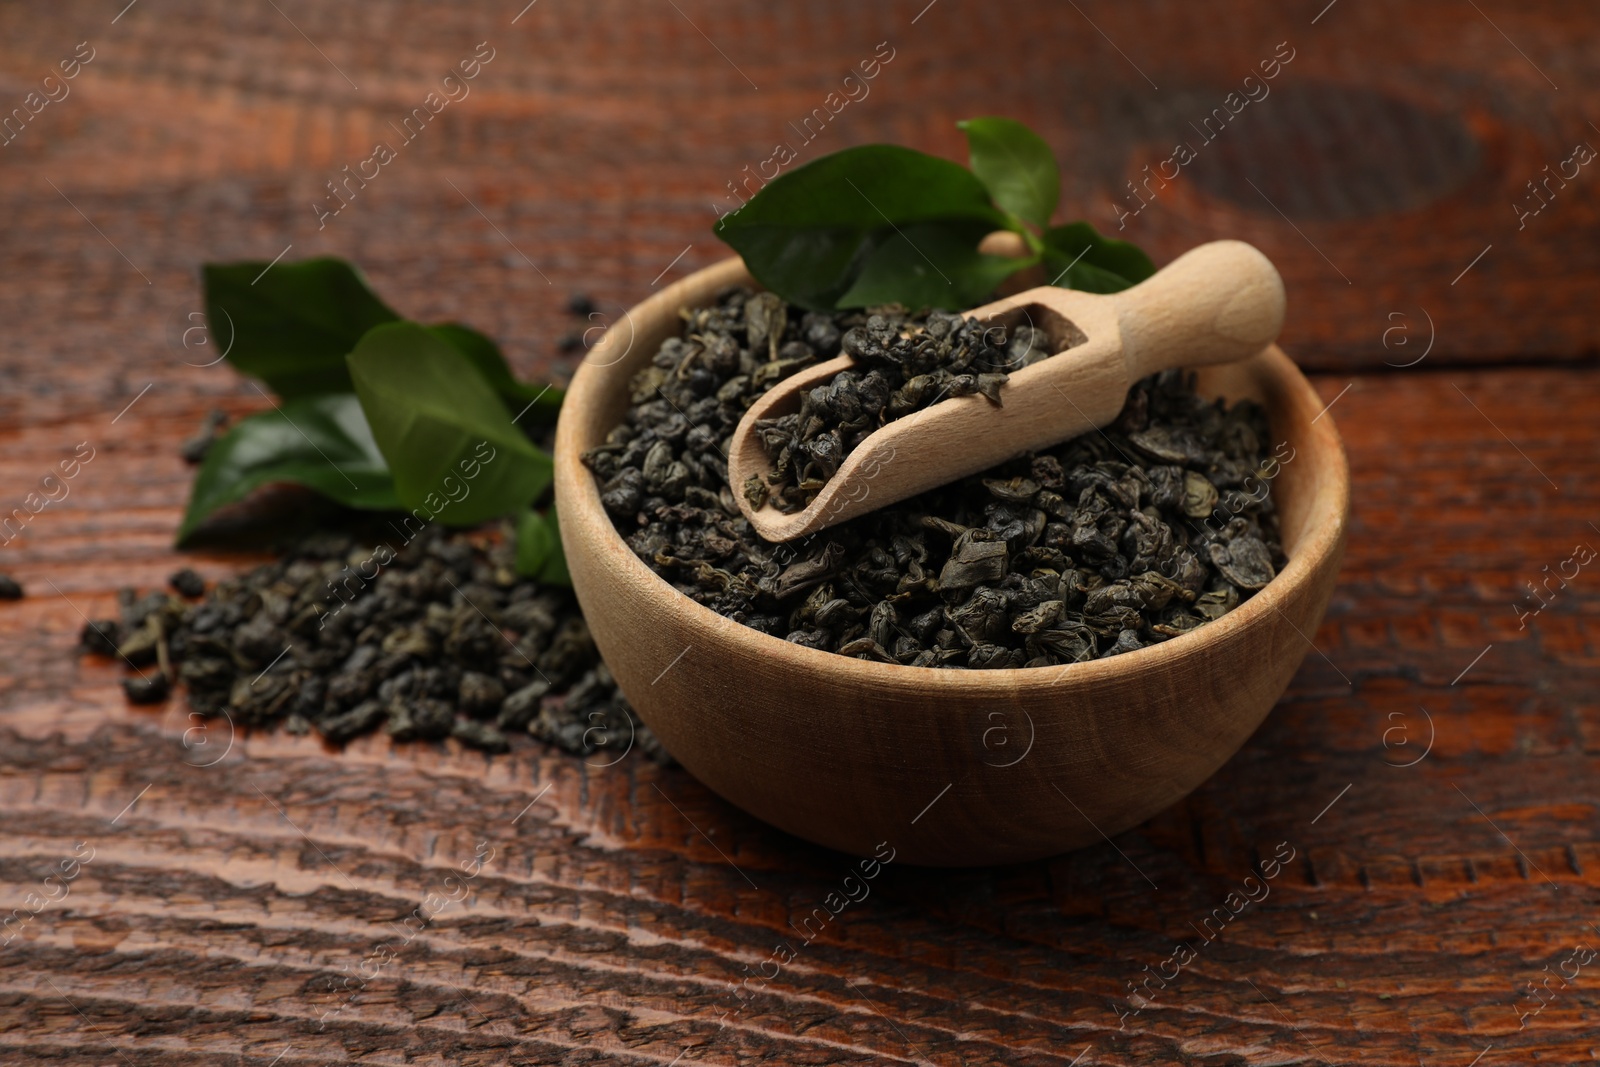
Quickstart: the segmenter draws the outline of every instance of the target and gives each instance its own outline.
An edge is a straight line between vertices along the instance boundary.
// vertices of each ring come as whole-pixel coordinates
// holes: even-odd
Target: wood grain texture
[[[527,370],[552,356],[552,321],[569,289],[590,290],[612,317],[667,276],[679,276],[724,254],[708,230],[737,187],[787,143],[803,162],[832,150],[880,140],[965,155],[956,119],[989,112],[1012,115],[1040,129],[1064,164],[1062,219],[1086,218],[1148,248],[1159,264],[1208,239],[1234,237],[1256,244],[1280,267],[1295,308],[1283,344],[1309,367],[1378,366],[1415,357],[1382,345],[1399,312],[1414,342],[1428,335],[1424,309],[1437,327],[1433,361],[1591,357],[1598,339],[1584,278],[1600,267],[1600,203],[1588,188],[1592,166],[1520,228],[1514,205],[1595,132],[1600,59],[1586,46],[1589,12],[1558,0],[1512,5],[1338,3],[1312,25],[1316,11],[1254,0],[1204,8],[1145,1],[1123,5],[1012,5],[1000,13],[975,0],[857,5],[839,0],[774,13],[749,2],[366,5],[361,13],[301,2],[237,10],[216,0],[140,0],[116,23],[91,0],[0,12],[1,102],[8,113],[80,40],[97,52],[59,104],[48,104],[0,154],[9,259],[5,321],[50,319],[47,329],[1,341],[9,358],[42,373],[55,353],[137,346],[151,374],[222,391],[219,376],[190,371],[167,346],[165,319],[192,309],[197,265],[208,260],[334,253],[358,259],[404,312],[441,319],[470,307]],[[409,144],[394,128],[485,40],[497,53],[472,84]],[[1195,130],[1283,43],[1295,54],[1210,141]],[[315,204],[338,206],[327,185],[392,141],[399,156],[320,229]],[[1160,172],[1181,139],[1197,156],[1118,232],[1117,205],[1139,204],[1127,182]],[[894,57],[841,108],[844,76],[886,42]],[[821,107],[829,119],[808,141],[801,121]]]
[[[166,550],[187,477],[171,446],[202,404],[179,413],[137,406],[113,428],[148,451],[106,448],[8,557],[35,596],[0,613],[10,667],[0,699],[0,899],[17,908],[84,841],[96,851],[66,898],[42,910],[0,954],[0,1061],[19,1063],[270,1063],[384,1062],[517,1063],[705,1061],[1012,1063],[1079,1063],[1461,1063],[1575,1059],[1588,1055],[1599,1003],[1586,971],[1519,1031],[1525,986],[1587,943],[1600,866],[1593,783],[1600,736],[1593,681],[1600,645],[1589,569],[1521,631],[1510,607],[1524,583],[1596,536],[1593,421],[1548,419],[1553,403],[1600,406],[1600,376],[1588,371],[1360,375],[1334,407],[1351,450],[1355,505],[1342,583],[1290,692],[1241,752],[1187,800],[1110,843],[1039,863],[952,873],[889,866],[807,946],[794,929],[842,887],[853,861],[770,829],[719,801],[681,771],[659,771],[636,757],[594,768],[527,743],[507,758],[368,738],[335,756],[310,739],[242,734],[214,768],[227,731],[189,739],[181,705],[150,713],[123,704],[111,665],[74,658],[78,612],[102,613],[122,580],[157,581],[184,558]],[[1128,987],[1169,956],[1284,841],[1296,860],[1123,1029]],[[482,841],[497,849],[471,890],[385,965],[365,964]],[[11,437],[0,472],[13,485],[56,456],[56,444],[102,430],[96,419]],[[800,952],[741,1012],[733,990],[783,939]],[[201,566],[214,576],[244,564],[218,556]],[[1350,381],[1321,380],[1328,401]]]
[[[1521,628],[1512,608],[1582,543],[1600,544],[1596,370],[1467,370],[1462,363],[1592,361],[1600,215],[1581,174],[1520,230],[1512,207],[1600,113],[1589,10],[1563,3],[1266,4],[982,5],[973,0],[768,7],[729,0],[576,4],[452,6],[140,0],[136,3],[0,7],[0,115],[87,38],[97,58],[0,153],[0,486],[8,514],[80,440],[97,455],[0,555],[31,596],[0,611],[0,920],[86,845],[94,859],[0,951],[0,1063],[68,1065],[414,1063],[961,1063],[1448,1064],[1571,1063],[1594,1057],[1600,1002],[1593,966],[1534,1006],[1526,988],[1590,945],[1600,876],[1595,784],[1600,748],[1600,587],[1588,566]],[[1188,800],[1108,843],[1039,864],[938,874],[891,865],[739,1011],[734,988],[844,882],[848,861],[745,818],[684,775],[629,758],[603,769],[526,744],[506,758],[368,739],[335,756],[308,739],[262,735],[200,739],[179,704],[155,713],[125,706],[112,667],[73,655],[80,615],[108,612],[119,584],[155,585],[184,562],[218,578],[251,561],[170,551],[189,477],[174,449],[210,406],[256,411],[264,399],[182,339],[203,261],[328,253],[357,259],[392,305],[421,319],[461,318],[501,338],[524,374],[571,367],[554,356],[568,290],[592,291],[606,315],[723,254],[706,233],[727,188],[787,137],[809,157],[854,143],[893,140],[959,158],[955,118],[998,112],[1030,121],[1059,149],[1068,174],[1063,212],[1116,229],[1110,200],[1287,39],[1297,57],[1126,230],[1160,261],[1215,236],[1248,239],[1281,266],[1292,307],[1284,343],[1317,377],[1350,448],[1354,511],[1341,583],[1290,692],[1238,755]],[[482,40],[499,52],[455,103],[321,231],[311,206]],[[1127,984],[1158,968],[1282,841],[1295,861],[1136,1016]],[[377,966],[395,931],[483,842],[497,849],[461,900]],[[806,146],[789,131],[885,39],[896,58]]]
[[[1159,314],[1189,319],[1199,358],[1235,357],[1197,371],[1201,396],[1253,399],[1267,411],[1274,451],[1287,459],[1272,482],[1288,564],[1270,584],[1222,618],[1179,638],[1112,658],[1060,668],[936,671],[839,656],[762,634],[692,602],[643,563],[618,533],[582,455],[604,443],[662,339],[680,330],[682,307],[704,307],[731,283],[751,284],[736,258],[687,277],[639,306],[594,350],[567,392],[555,445],[555,488],[568,567],[595,642],[633,707],[684,767],[739,808],[806,839],[867,858],[891,853],[902,862],[955,867],[1031,860],[1087,845],[1142,822],[1209,778],[1257,728],[1300,665],[1332,594],[1348,523],[1349,479],[1343,446],[1318,394],[1271,340],[1282,320],[1282,286],[1260,253],[1237,243],[1217,243],[1195,251],[1143,286],[1109,297],[1072,293],[1046,299],[1090,335],[1082,347],[1023,369],[1010,379],[1007,417],[1041,424],[1069,391],[1108,421],[1120,410],[1131,380],[1120,345],[1119,314],[1151,305],[1150,293],[1190,287]],[[880,429],[851,459],[881,437],[935,465],[944,447],[935,432],[915,437],[917,422],[939,416],[938,404]],[[1250,344],[1202,334],[1239,294],[1262,309]],[[1023,446],[1055,443],[1024,424],[1000,444],[979,469]],[[865,482],[870,505],[880,490],[891,503],[911,495],[893,481],[901,467],[887,462],[882,478]],[[1229,286],[1206,292],[1195,281],[1207,273],[1236,282],[1248,264],[1264,292]],[[1096,396],[1071,374],[1080,362],[1114,383]],[[1145,359],[1163,340],[1148,324],[1142,321]]]

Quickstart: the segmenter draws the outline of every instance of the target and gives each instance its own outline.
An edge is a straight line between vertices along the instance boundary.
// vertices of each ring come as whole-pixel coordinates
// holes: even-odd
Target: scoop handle
[[[1226,363],[1249,358],[1277,339],[1285,317],[1285,293],[1281,277],[1267,257],[1251,245],[1234,239],[1201,244],[1141,283],[1111,297],[1117,308],[1125,361],[1130,381],[1170,368]]]

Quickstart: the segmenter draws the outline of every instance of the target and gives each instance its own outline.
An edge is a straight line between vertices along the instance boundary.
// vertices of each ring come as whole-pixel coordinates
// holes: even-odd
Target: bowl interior
[[[946,865],[1010,861],[1060,853],[1139,823],[1195,788],[1232,755],[1264,718],[1305,656],[1335,581],[1347,510],[1348,478],[1341,444],[1315,390],[1275,346],[1242,363],[1200,370],[1201,395],[1259,401],[1269,413],[1268,451],[1281,459],[1272,481],[1288,563],[1275,579],[1233,611],[1184,635],[1124,655],[1051,669],[941,670],[871,662],[800,646],[744,626],[682,595],[631,552],[600,503],[599,488],[580,458],[625,416],[631,378],[681,326],[679,308],[703,306],[730,284],[752,284],[740,261],[732,259],[691,276],[637,306],[591,351],[573,382],[558,427],[555,462],[561,533],[580,602],[606,662],[641,716],[686,768],[736,806],[806,839],[864,855],[891,836],[907,862]],[[1028,729],[1030,755],[1019,762],[995,762],[985,740],[996,713]],[[938,818],[917,819],[935,795],[942,797]]]
[[[1270,439],[1263,444],[1267,454],[1288,457],[1288,461],[1279,463],[1278,474],[1269,484],[1278,514],[1281,540],[1285,554],[1292,560],[1306,534],[1318,521],[1316,503],[1317,479],[1308,476],[1313,465],[1302,463],[1297,470],[1294,460],[1302,457],[1291,442],[1304,439],[1304,417],[1295,401],[1305,399],[1292,396],[1281,379],[1262,372],[1262,368],[1254,361],[1195,368],[1197,394],[1212,399],[1224,399],[1230,404],[1242,399],[1254,400],[1266,409]]]
[[[1275,345],[1268,349],[1280,364],[1262,358],[1195,369],[1197,391],[1201,396],[1233,402],[1245,398],[1261,403],[1267,412],[1270,440],[1264,444],[1270,453],[1286,456],[1270,486],[1278,509],[1282,547],[1292,563],[1302,551],[1308,534],[1319,529],[1324,550],[1338,532],[1347,504],[1340,476],[1344,452],[1330,418],[1317,428],[1315,415],[1308,418],[1308,404],[1320,413],[1321,404],[1314,391]],[[571,420],[565,448],[573,457],[601,443],[624,418],[630,404],[628,384],[634,373],[646,366],[663,341],[680,334],[679,308],[704,306],[730,285],[762,289],[736,257],[690,276],[643,302],[612,327],[586,358],[573,387],[581,403],[564,408],[563,421]],[[1317,454],[1315,461],[1295,463],[1307,445]],[[1173,641],[1184,641],[1201,635],[1216,622]],[[589,489],[594,501],[598,507],[598,488]],[[1165,648],[1171,641],[1141,651]],[[578,465],[591,487],[593,479]]]

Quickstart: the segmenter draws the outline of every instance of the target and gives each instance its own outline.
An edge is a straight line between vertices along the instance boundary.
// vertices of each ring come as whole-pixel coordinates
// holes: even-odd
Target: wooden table
[[[1600,1049],[1600,839],[1596,823],[1600,574],[1588,564],[1520,624],[1515,609],[1581,545],[1600,545],[1600,374],[1594,364],[1600,221],[1593,166],[1530,191],[1600,133],[1592,12],[1557,0],[1031,5],[673,0],[472,4],[68,0],[0,9],[0,110],[10,110],[83,41],[92,60],[0,149],[0,489],[9,512],[81,441],[95,456],[0,554],[30,595],[0,608],[0,914],[21,907],[64,862],[77,876],[0,950],[0,1064],[592,1063],[1572,1064]],[[1214,236],[1250,239],[1281,265],[1292,305],[1284,346],[1312,371],[1348,443],[1355,488],[1350,548],[1335,601],[1289,694],[1243,751],[1185,803],[1102,846],[1020,868],[933,872],[896,865],[737,1011],[734,990],[842,879],[848,860],[755,823],[679,772],[630,758],[605,768],[527,743],[506,757],[368,738],[340,753],[286,734],[194,734],[180,700],[157,712],[126,706],[110,665],[81,662],[72,648],[83,616],[110,612],[119,585],[155,586],[187,558],[169,549],[190,476],[175,448],[212,405],[240,413],[265,406],[257,391],[183,342],[203,261],[337,254],[358,261],[392,304],[419,319],[458,317],[499,336],[523,373],[563,375],[567,295],[591,292],[607,313],[724,254],[707,230],[732,183],[788,140],[805,159],[859,142],[895,141],[960,158],[955,119],[987,112],[1028,120],[1056,145],[1067,172],[1062,215],[1118,230],[1163,260]],[[465,99],[451,105],[321,229],[314,204],[482,41],[494,52]],[[1282,842],[1295,859],[1212,940],[1204,922]],[[1182,139],[1198,156],[1134,215],[1130,189]],[[405,919],[480,854],[470,893],[419,931]],[[828,94],[884,41],[894,54],[859,99],[828,112]],[[213,554],[196,565],[218,578],[254,560]],[[829,119],[806,145],[792,127],[816,107]],[[1265,60],[1292,53],[1270,82],[1243,80]],[[1270,93],[1231,112],[1229,92]]]

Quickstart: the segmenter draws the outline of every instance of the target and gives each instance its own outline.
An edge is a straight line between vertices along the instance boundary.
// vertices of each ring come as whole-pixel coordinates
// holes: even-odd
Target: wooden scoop
[[[786,515],[769,505],[754,510],[745,497],[744,486],[753,473],[765,479],[773,467],[755,431],[756,422],[799,411],[805,393],[858,364],[846,354],[788,377],[750,406],[735,431],[729,452],[729,479],[740,508],[760,535],[771,542],[789,541],[984,470],[1020,454],[1052,446],[1117,418],[1132,382],[1164,369],[1227,363],[1251,357],[1276,340],[1286,314],[1283,281],[1269,260],[1251,245],[1229,239],[1194,248],[1140,284],[1117,294],[1099,295],[1044,285],[966,312],[965,316],[1010,327],[1027,323],[1045,331],[1057,353],[1011,373],[1001,390],[1002,407],[977,394],[947,399],[883,425],[846,456],[839,469],[806,508]]]

